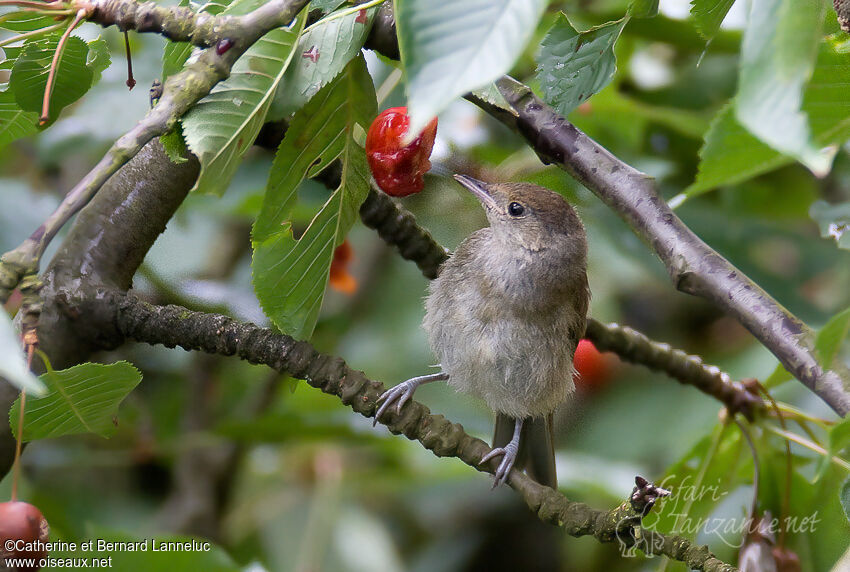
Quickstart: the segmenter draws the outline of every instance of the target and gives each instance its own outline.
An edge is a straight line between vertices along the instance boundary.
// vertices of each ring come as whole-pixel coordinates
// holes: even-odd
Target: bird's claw
[[[500,447],[494,448],[487,454],[483,457],[479,464],[482,465],[501,454],[503,458],[494,475],[495,477],[493,486],[494,490],[500,484],[506,482],[507,477],[513,467],[517,457],[518,447],[511,442],[505,447]]]
[[[413,384],[409,380],[387,390],[376,400],[381,404],[373,419],[373,427],[377,425],[378,420],[393,403],[398,402],[397,411],[400,415],[403,406],[412,396],[419,384]]]

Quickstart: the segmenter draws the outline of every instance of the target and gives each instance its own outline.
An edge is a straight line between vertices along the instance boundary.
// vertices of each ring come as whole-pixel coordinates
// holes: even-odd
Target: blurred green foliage
[[[40,440],[26,450],[21,496],[42,508],[56,538],[80,541],[92,538],[137,539],[165,536],[178,528],[214,539],[215,550],[166,561],[179,570],[476,570],[480,569],[679,570],[682,566],[644,558],[622,558],[617,546],[567,537],[542,525],[506,490],[489,491],[489,478],[454,459],[438,459],[420,447],[350,413],[338,400],[246,362],[129,344],[96,358],[106,363],[127,359],[143,372],[143,380],[122,405],[115,434],[108,442],[92,435]],[[717,28],[730,1],[693,1],[697,18],[687,17],[688,3],[670,0],[655,18],[628,20],[613,50],[618,65],[612,83],[571,112],[570,120],[618,157],[655,177],[665,198],[677,200],[679,215],[697,234],[809,325],[826,328],[818,351],[848,361],[846,308],[850,305],[850,267],[843,234],[850,193],[846,93],[837,87],[848,72],[846,42],[829,12],[817,62],[802,101],[818,144],[835,144],[833,170],[821,179],[747,132],[734,115],[744,11],[738,0],[725,27]],[[485,179],[531,181],[560,191],[576,205],[589,233],[593,317],[625,324],[720,366],[735,378],[772,378],[775,398],[806,413],[787,429],[847,459],[847,423],[830,426],[835,417],[819,399],[778,371],[776,360],[739,325],[706,302],[674,291],[662,265],[615,214],[558,168],[547,166],[515,135],[465,101],[456,101],[443,111],[426,190],[402,203],[449,249],[486,222],[479,206],[447,177],[461,171]],[[618,363],[604,386],[577,395],[557,417],[560,489],[570,498],[605,508],[623,502],[637,473],[673,489],[674,495],[653,512],[646,525],[663,532],[679,529],[733,563],[756,486],[753,458],[739,426],[719,421],[717,401],[646,369]],[[50,129],[37,135],[29,122],[0,153],[0,253],[13,248],[33,230],[119,135],[133,126],[150,105],[145,87],[160,75],[165,40],[149,35],[130,36],[139,90],[126,92],[122,34],[87,24],[76,33],[84,40],[105,39],[114,62],[81,100],[69,105]],[[250,147],[222,198],[192,193],[149,255],[133,286],[154,301],[180,303],[268,325],[252,288],[250,229],[263,205],[273,154]],[[427,280],[367,229],[356,222],[347,236],[355,255],[348,268],[359,283],[356,294],[327,291],[312,339],[318,350],[336,355],[388,385],[430,371],[433,363],[421,324]],[[791,490],[786,490],[787,455],[775,419],[747,426],[758,453],[758,511],[818,521],[788,533],[787,542],[808,570],[829,571],[848,548],[848,469],[799,444],[791,444]],[[510,73],[537,88],[538,51],[547,31],[566,13],[577,31],[620,19],[630,7],[626,0],[551,2]],[[416,399],[487,440],[493,423],[484,404],[435,383],[418,390]],[[369,70],[383,108],[407,102],[394,63],[366,51]],[[290,221],[301,233],[330,196],[325,187],[309,179],[298,184]],[[36,118],[15,106],[8,90],[0,94],[0,135]],[[216,466],[233,456],[222,478],[201,491],[199,468]],[[195,501],[220,506],[203,525],[185,523]],[[145,555],[122,554],[122,570],[160,568]],[[174,73],[191,49],[167,47],[167,73]],[[731,532],[707,531],[717,522],[739,526]],[[0,481],[0,498],[8,497],[11,481]],[[325,1],[320,8],[330,11],[343,3]],[[20,49],[6,48],[6,58],[18,58]]]

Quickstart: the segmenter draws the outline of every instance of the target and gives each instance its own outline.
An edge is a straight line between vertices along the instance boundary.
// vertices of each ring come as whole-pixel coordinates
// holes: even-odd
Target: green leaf
[[[43,39],[25,42],[22,52],[13,65],[9,88],[14,93],[16,101],[22,110],[40,113],[50,67],[60,36],[55,34]],[[63,108],[78,100],[88,91],[94,78],[94,70],[87,66],[89,48],[85,41],[75,36],[70,36],[66,43],[62,57],[55,75],[55,81],[50,104],[50,122],[54,121]]]
[[[102,72],[111,65],[111,58],[107,42],[101,36],[96,39],[88,42],[88,46],[89,50],[87,55],[86,66],[92,71],[93,77],[92,84],[96,83],[100,80]]]
[[[346,0],[312,0],[310,3],[310,10],[320,10],[325,13],[329,13],[335,10],[340,6],[346,2]]]
[[[819,331],[816,338],[815,347],[822,362],[829,367],[835,359],[841,346],[846,338],[850,327],[850,307],[832,317]]]
[[[15,100],[14,95],[10,91],[0,92],[0,148],[5,145],[18,139],[34,134],[38,132],[37,123],[39,118],[39,114],[25,111],[20,108]]]
[[[841,487],[840,494],[840,501],[846,517],[850,522],[850,478],[848,478]]]
[[[39,379],[31,373],[26,364],[20,339],[9,317],[4,311],[0,310],[0,378],[4,378],[13,385],[34,395],[43,395],[46,389]]]
[[[160,137],[160,141],[166,154],[173,163],[177,164],[181,164],[187,161],[189,152],[184,139],[181,125],[178,123],[172,131]]]
[[[0,28],[23,33],[42,29],[56,24],[57,22],[50,17],[29,12],[18,12],[13,15],[11,13],[6,20],[5,18],[0,25]]]
[[[658,14],[659,0],[632,0],[628,9],[628,15],[637,18],[650,18],[655,16]]]
[[[317,321],[335,247],[341,243],[357,216],[357,210],[369,191],[369,173],[364,151],[354,141],[355,124],[368,127],[375,115],[377,106],[373,86],[362,56],[357,56],[337,78],[321,90],[294,116],[274,160],[262,208],[253,230],[253,278],[256,294],[265,312],[281,331],[300,339],[309,338]],[[337,159],[341,162],[341,183],[297,240],[293,237],[291,215],[296,206],[298,186],[306,177],[313,176]]]
[[[201,172],[194,188],[201,191],[221,195],[226,190],[244,154],[252,145],[264,122],[275,91],[294,54],[294,49],[304,24],[307,12],[303,12],[288,28],[282,28],[271,31],[254,44],[235,64],[229,78],[216,86],[210,94],[195,105],[182,119],[183,134],[189,148],[201,163]]]
[[[821,200],[813,202],[810,208],[810,217],[817,222],[822,237],[835,240],[838,247],[842,249],[850,249],[850,233],[846,232],[850,229],[850,203],[842,203],[834,205]]]
[[[547,4],[547,0],[468,0],[461,2],[454,0],[397,0],[396,16],[401,57],[407,76],[407,91],[411,120],[408,136],[412,139],[437,115],[459,96],[483,86],[509,71],[529,40]]]
[[[833,363],[850,330],[850,307],[832,317],[818,332],[815,339],[815,349],[821,362],[828,367]],[[780,363],[771,375],[765,380],[764,385],[768,388],[776,387],[794,378]]]
[[[565,15],[560,13],[555,23],[542,41],[537,74],[545,100],[562,115],[566,116],[581,103],[606,86],[612,80],[616,67],[616,60],[613,49],[615,43],[627,21],[623,19],[605,24],[580,33],[575,30]]]
[[[734,105],[730,102],[717,114],[705,136],[705,141],[699,153],[700,159],[696,181],[684,191],[684,195],[690,198],[721,185],[729,185],[744,181],[757,175],[790,163],[792,160],[766,145],[744,128],[735,118]]]
[[[690,13],[694,20],[695,25],[699,33],[706,39],[711,39],[717,32],[720,28],[721,24],[735,0],[692,0],[690,6]]]
[[[303,34],[295,51],[296,57],[287,69],[275,96],[267,119],[274,121],[290,115],[302,107],[311,97],[340,73],[352,58],[359,54],[371,28],[374,14],[377,9],[366,9],[365,18],[356,12],[312,27]]]
[[[823,4],[820,0],[753,0],[749,23],[744,35],[738,91],[735,107],[737,120],[755,136],[775,149],[800,161],[816,174],[822,176],[829,172],[835,149],[824,151],[815,143],[807,116],[803,109],[803,96],[805,87],[814,68],[824,15]]]
[[[25,405],[23,441],[27,441],[83,433],[94,433],[103,437],[108,437],[115,433],[119,404],[141,381],[141,373],[128,362],[122,361],[109,365],[85,363],[60,371],[49,370],[39,378],[49,390],[43,397],[27,399]],[[20,404],[20,397],[10,409],[10,420],[12,428],[17,436]]]
[[[705,142],[699,153],[701,159],[698,174],[694,183],[685,190],[684,195],[689,198],[701,194],[718,186],[734,184],[791,163],[792,159],[771,148],[753,135],[737,122],[731,104],[725,107],[718,113],[705,137]],[[850,135],[850,92],[845,87],[850,84],[850,54],[843,51],[837,38],[829,38],[821,44],[815,69],[806,91],[804,99],[804,107],[819,147],[844,142]]]

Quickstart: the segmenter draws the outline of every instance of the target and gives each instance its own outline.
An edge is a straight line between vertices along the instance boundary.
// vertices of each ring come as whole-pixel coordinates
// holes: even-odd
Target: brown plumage
[[[431,347],[440,362],[442,374],[413,379],[387,392],[384,405],[397,400],[402,404],[420,383],[445,378],[455,389],[481,397],[499,417],[495,455],[505,456],[497,474],[497,483],[505,479],[519,452],[519,441],[538,441],[527,443],[536,478],[554,486],[554,465],[548,416],[573,392],[573,354],[585,327],[589,295],[586,271],[587,248],[584,227],[572,207],[557,193],[528,183],[487,184],[461,175],[455,178],[481,200],[491,225],[470,235],[442,267],[439,277],[431,283],[423,325],[428,333]],[[524,421],[529,420],[520,439]]]

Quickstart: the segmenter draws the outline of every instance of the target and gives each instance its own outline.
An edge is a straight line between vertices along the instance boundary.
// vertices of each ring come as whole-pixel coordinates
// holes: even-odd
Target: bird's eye
[[[516,217],[523,215],[525,208],[523,205],[517,202],[511,202],[508,207],[508,212],[511,216]]]

